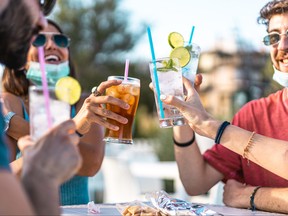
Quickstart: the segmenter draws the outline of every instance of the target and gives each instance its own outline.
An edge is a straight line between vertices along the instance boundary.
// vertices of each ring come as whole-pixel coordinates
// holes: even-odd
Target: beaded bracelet
[[[261,187],[262,186],[257,186],[259,187],[256,187],[250,196],[250,207],[251,205],[250,209],[253,211],[257,210],[256,206],[255,205],[254,200],[256,193]]]
[[[231,124],[229,123],[231,122],[225,121],[224,121],[218,129],[215,139],[215,143],[218,144],[220,143],[220,140],[226,127]]]
[[[175,145],[181,147],[185,147],[189,146],[193,144],[195,140],[195,133],[193,130],[193,135],[192,139],[184,143],[180,143],[176,141],[174,137],[173,136],[173,141]]]

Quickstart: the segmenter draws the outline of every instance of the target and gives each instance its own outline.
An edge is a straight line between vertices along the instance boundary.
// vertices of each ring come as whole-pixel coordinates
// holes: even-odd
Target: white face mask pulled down
[[[284,87],[288,87],[288,72],[282,72],[276,69],[274,65],[273,66],[274,71],[273,80],[275,81],[280,84],[280,85]]]

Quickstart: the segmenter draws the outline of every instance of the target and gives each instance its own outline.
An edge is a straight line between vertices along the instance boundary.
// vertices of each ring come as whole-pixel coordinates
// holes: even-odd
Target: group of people
[[[41,75],[35,71],[35,65],[39,64],[38,54],[37,50],[40,45],[44,47],[47,77],[49,81],[49,68],[57,68],[57,74],[53,75],[52,84],[62,77],[68,75],[76,77],[76,73],[70,58],[69,39],[62,31],[60,27],[54,22],[45,18],[54,7],[56,0],[1,0],[0,5],[0,61],[5,67],[2,81],[3,89],[1,96],[1,105],[0,126],[3,133],[0,142],[0,183],[1,187],[0,206],[0,215],[60,215],[59,205],[85,204],[89,201],[88,194],[88,176],[92,176],[100,169],[104,154],[104,127],[114,130],[119,128],[106,120],[110,118],[123,124],[127,124],[127,119],[115,113],[110,112],[100,105],[109,103],[128,110],[130,105],[119,99],[102,95],[106,88],[115,85],[119,85],[121,81],[104,81],[97,88],[97,94],[83,95],[77,103],[71,106],[71,119],[48,131],[45,135],[35,142],[29,137],[29,98],[28,89],[30,85],[37,84]]]
[[[0,125],[3,135],[0,139],[0,186],[1,190],[0,203],[0,214],[9,215],[23,214],[28,215],[59,215],[59,205],[85,204],[89,201],[88,194],[87,177],[92,176],[99,170],[104,156],[103,128],[118,130],[117,126],[109,124],[106,119],[111,118],[123,124],[127,124],[127,119],[107,110],[101,104],[111,103],[128,110],[130,105],[119,99],[102,95],[106,88],[122,83],[118,81],[104,81],[99,85],[95,94],[83,95],[77,103],[71,106],[71,119],[51,129],[35,143],[29,136],[29,100],[28,87],[37,83],[42,75],[34,72],[32,67],[39,64],[37,47],[44,46],[46,65],[58,66],[59,70],[55,80],[67,75],[76,77],[69,47],[69,39],[54,21],[45,18],[52,10],[57,0],[0,0],[0,62],[6,66],[2,79],[3,91],[1,95],[2,105]],[[196,195],[205,193],[220,180],[225,182],[223,200],[225,204],[232,207],[258,209],[267,211],[288,213],[288,173],[286,168],[288,139],[284,127],[285,123],[288,80],[288,0],[271,0],[260,10],[259,22],[267,25],[267,35],[263,40],[264,44],[270,46],[271,58],[275,72],[273,78],[286,88],[264,98],[249,102],[236,114],[231,123],[218,121],[206,112],[201,103],[197,91],[202,82],[201,74],[197,75],[194,88],[189,81],[184,79],[184,84],[187,94],[186,100],[182,101],[175,97],[161,94],[161,100],[165,103],[175,106],[182,112],[189,125],[173,128],[174,151],[182,182],[188,194]],[[194,133],[214,139],[216,145],[201,155]],[[50,67],[46,67],[48,79]]]

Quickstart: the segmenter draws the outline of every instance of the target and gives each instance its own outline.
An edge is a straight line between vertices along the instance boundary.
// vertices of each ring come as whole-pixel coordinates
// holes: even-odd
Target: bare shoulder
[[[13,94],[6,92],[2,92],[1,95],[1,99],[5,106],[9,111],[12,111],[18,114],[21,113],[22,113],[22,105],[20,97],[17,96]]]
[[[11,93],[7,92],[2,92],[1,94],[1,98],[11,100],[20,101],[20,98],[17,96]]]

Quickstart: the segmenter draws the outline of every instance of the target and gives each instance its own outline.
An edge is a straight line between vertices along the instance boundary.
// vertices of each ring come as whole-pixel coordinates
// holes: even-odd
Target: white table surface
[[[62,212],[61,216],[66,216],[71,215],[69,216],[78,215],[87,215],[92,216],[90,215],[101,216],[121,216],[121,214],[117,209],[115,204],[95,204],[100,207],[100,213],[96,214],[94,214],[88,213],[87,209],[87,205],[62,206],[61,207]],[[253,211],[245,209],[230,208],[230,207],[215,205],[204,205],[208,208],[218,213],[218,215],[229,216],[259,216],[261,215],[266,216],[270,215],[271,216],[283,215],[285,214],[280,214],[267,212],[259,211]]]

